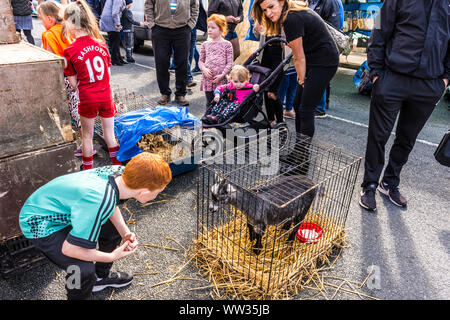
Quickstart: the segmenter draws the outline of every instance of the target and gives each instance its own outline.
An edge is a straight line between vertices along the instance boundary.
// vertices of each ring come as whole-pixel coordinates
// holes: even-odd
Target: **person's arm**
[[[145,3],[145,7],[144,11],[146,16],[147,16],[147,20],[148,22],[149,28],[153,28],[155,24],[155,18],[154,5],[154,1],[152,0],[146,0]]]
[[[205,78],[210,79],[214,76],[213,75],[210,69],[206,67],[205,63],[206,59],[206,47],[204,42],[201,47],[199,61],[198,65],[200,70],[202,71],[203,75]]]
[[[109,263],[128,256],[135,252],[136,248],[130,250],[130,241],[127,241],[110,253],[100,251],[96,249],[89,249],[85,248],[72,244],[65,240],[62,247],[62,253],[67,256],[73,258],[80,260],[98,262]]]
[[[446,57],[444,61],[444,65],[445,71],[443,78],[444,81],[446,86],[447,87],[449,83],[450,73],[450,42],[449,40],[446,55]]]
[[[121,7],[121,1],[113,1],[112,14],[112,18],[114,25],[118,31],[119,30],[121,29]]]
[[[294,65],[297,73],[297,78],[298,82],[300,85],[304,85],[305,78],[306,72],[306,58],[304,53],[303,44],[303,37],[300,37],[288,43],[288,45],[291,49],[293,54]]]
[[[194,28],[197,22],[199,11],[199,4],[198,0],[191,0],[190,3],[190,18],[187,23],[191,30]]]
[[[77,79],[77,75],[72,75],[74,76],[67,76],[68,81],[71,86],[73,89],[77,89],[78,82]]]
[[[243,9],[242,2],[241,1],[237,1],[239,2],[238,13],[238,15],[235,20],[236,25],[237,24],[243,21],[244,17],[243,13]]]
[[[370,37],[367,50],[367,59],[370,70],[369,74],[372,82],[376,81],[385,68],[386,47],[392,36],[393,31],[395,27],[397,0],[391,0],[383,3],[376,19],[375,24]]]

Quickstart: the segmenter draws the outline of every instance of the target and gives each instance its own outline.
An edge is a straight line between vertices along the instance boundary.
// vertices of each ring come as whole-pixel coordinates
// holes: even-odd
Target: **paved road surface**
[[[349,247],[344,250],[332,269],[325,275],[361,283],[371,271],[374,276],[358,292],[381,299],[450,299],[450,170],[438,164],[433,157],[433,153],[450,121],[450,112],[447,108],[448,101],[441,101],[421,133],[409,160],[402,173],[401,190],[408,199],[408,209],[399,209],[377,194],[378,209],[376,213],[368,213],[361,209],[357,203],[362,173],[361,166],[347,221]],[[176,248],[178,251],[147,247],[142,247],[135,255],[115,264],[115,268],[136,273],[155,273],[137,276],[130,288],[119,290],[108,290],[94,295],[94,299],[210,299],[209,291],[188,289],[209,285],[197,275],[194,267],[189,265],[179,274],[199,280],[179,280],[168,284],[153,286],[175,274],[185,263],[184,249],[191,246],[196,219],[194,209],[196,171],[175,178],[160,199],[165,201],[145,208],[130,200],[126,205],[134,214],[135,223],[130,225],[142,244],[149,243]],[[329,116],[325,119],[316,119],[316,138],[357,154],[364,155],[369,111],[369,98],[357,94],[352,82],[354,70],[340,69],[333,80]],[[47,264],[15,279],[0,280],[0,299],[65,299],[64,273],[51,265]],[[152,49],[147,43],[135,56],[137,64],[111,68],[112,83],[151,99],[159,97],[156,81]],[[192,102],[188,110],[198,117],[204,113],[204,96],[198,85],[189,92],[187,98]],[[358,299],[366,297],[340,290],[334,299]],[[327,298],[334,294],[335,288],[328,287]],[[309,297],[313,293],[301,293],[299,298]],[[38,38],[40,25],[32,33]],[[128,210],[122,207],[122,211],[128,217]],[[195,79],[199,84],[200,76],[196,74]],[[324,299],[324,295],[318,295],[317,299]],[[392,146],[392,136],[387,147]],[[345,289],[353,290],[347,285],[343,285]],[[343,282],[334,279],[337,285]],[[99,163],[105,160],[98,158]]]

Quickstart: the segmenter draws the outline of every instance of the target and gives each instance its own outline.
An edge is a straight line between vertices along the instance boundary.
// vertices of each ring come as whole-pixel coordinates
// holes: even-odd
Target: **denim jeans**
[[[279,88],[279,97],[281,101],[285,107],[286,110],[292,110],[293,108],[293,103],[296,91],[297,85],[297,77],[296,73],[294,73],[290,75],[284,75],[281,84]]]
[[[189,51],[188,66],[188,74],[187,81],[188,83],[194,80],[193,79],[191,68],[192,60],[193,60],[196,47],[197,32],[197,28],[195,27],[192,29],[190,47]]]

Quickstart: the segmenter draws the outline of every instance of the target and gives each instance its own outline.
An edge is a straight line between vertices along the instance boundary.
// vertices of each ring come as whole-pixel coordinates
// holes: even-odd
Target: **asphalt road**
[[[318,295],[315,299],[369,299],[368,296],[383,299],[450,299],[450,170],[438,164],[432,155],[450,122],[450,112],[447,108],[448,101],[441,101],[421,133],[407,164],[402,171],[400,189],[408,200],[408,209],[400,209],[377,194],[378,210],[374,213],[365,212],[358,204],[363,165],[361,165],[346,224],[349,243],[335,263],[331,270],[326,271],[327,281],[343,287],[346,291],[331,287],[323,294]],[[137,235],[140,243],[169,247],[175,250],[144,246],[133,256],[115,263],[114,268],[138,274],[131,286],[125,289],[103,291],[94,295],[95,299],[212,299],[208,290],[189,290],[210,284],[199,276],[195,267],[186,263],[189,259],[184,252],[191,246],[194,235],[196,218],[195,211],[196,170],[176,177],[158,199],[166,201],[143,207],[133,200],[128,201],[122,210],[127,220],[132,212],[130,227]],[[316,138],[362,156],[365,151],[370,98],[357,93],[351,80],[355,70],[339,69],[332,82],[331,101],[327,119],[316,119]],[[0,281],[0,299],[65,299],[64,272],[48,263],[19,277]],[[136,64],[111,68],[111,83],[151,99],[159,97],[151,47],[147,44],[135,54]],[[189,90],[187,97],[190,101],[189,112],[200,117],[204,111],[204,93],[199,91],[200,75],[194,75],[198,85]],[[302,292],[297,298],[308,298],[317,292]],[[176,274],[185,278],[162,284]],[[40,36],[37,27],[33,33],[36,39]],[[387,145],[389,151],[393,141],[392,136]],[[356,286],[361,283],[367,279],[362,289]],[[289,126],[293,125],[292,120],[288,120]]]

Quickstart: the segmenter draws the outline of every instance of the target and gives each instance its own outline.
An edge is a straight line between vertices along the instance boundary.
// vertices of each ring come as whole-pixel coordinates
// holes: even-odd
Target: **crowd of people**
[[[132,0],[93,1],[77,0],[64,5],[44,0],[36,10],[46,30],[42,35],[43,48],[65,58],[64,73],[71,114],[82,135],[81,155],[83,170],[93,169],[93,140],[94,119],[99,115],[112,164],[121,164],[116,156],[118,148],[113,129],[116,108],[111,94],[109,67],[134,61],[132,54],[133,25],[147,26],[151,29],[158,87],[161,95],[157,103],[164,105],[171,101],[172,92],[169,86],[171,57],[173,57],[175,73],[175,102],[187,107],[186,88],[192,81],[189,76],[196,48],[195,41],[197,27],[205,30],[210,38],[201,45],[198,63],[202,76],[200,88],[205,94],[205,105],[213,110],[208,121],[215,124],[229,115],[251,90],[258,91],[260,86],[250,84],[248,70],[234,63],[240,51],[236,26],[243,21],[242,0],[147,0],[145,4],[146,23],[135,22],[130,11]],[[406,0],[391,0],[385,2],[380,12],[380,23],[373,29],[368,48],[368,60],[373,87],[360,206],[370,211],[376,210],[375,190],[388,197],[395,205],[404,207],[408,203],[399,190],[400,172],[407,161],[416,139],[448,84],[450,69],[448,10],[446,1],[416,1],[425,7],[410,6]],[[28,200],[20,215],[22,231],[56,264],[62,267],[75,264],[82,270],[81,288],[67,288],[69,298],[86,298],[93,291],[109,286],[128,285],[131,277],[123,273],[110,274],[111,263],[136,251],[137,241],[124,224],[116,205],[120,199],[133,198],[143,202],[153,198],[171,181],[170,170],[165,162],[144,153],[115,173],[96,168],[96,175],[83,174],[50,182]],[[338,29],[342,26],[343,13],[341,0],[312,0],[308,2],[288,0],[252,0],[251,14],[255,34],[263,43],[272,37],[286,38],[287,45],[277,44],[264,49],[260,63],[271,69],[291,51],[293,64],[264,93],[268,118],[274,123],[284,121],[284,117],[294,118],[298,144],[310,143],[315,131],[315,117],[324,117],[330,95],[330,83],[339,66],[339,52],[324,20]],[[31,10],[28,0],[12,0],[16,30],[22,30],[31,43]],[[93,185],[88,203],[62,213],[50,203],[63,203],[65,208],[73,208],[73,200],[54,191],[63,186],[73,186],[66,193],[84,197],[85,189],[79,181]],[[390,152],[388,164],[380,181],[384,165],[385,147],[398,115],[395,142]],[[238,90],[230,104],[220,104],[225,87]],[[125,34],[126,62],[120,54],[120,30]],[[295,163],[306,156],[292,153],[288,162]],[[100,31],[108,32],[108,48]],[[89,213],[82,220],[77,212]],[[148,186],[145,179],[158,182]],[[125,243],[116,249],[121,240]],[[140,176],[146,170],[149,174]],[[50,237],[51,241],[41,240]],[[95,249],[98,240],[100,247]]]

